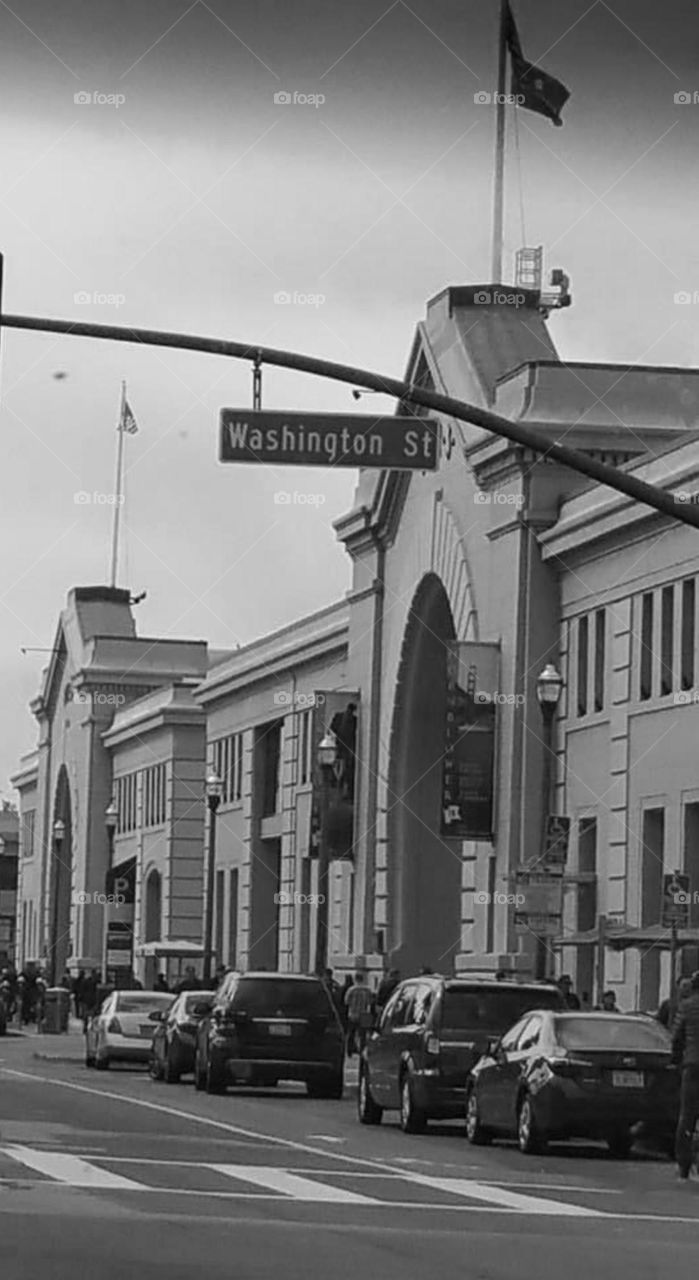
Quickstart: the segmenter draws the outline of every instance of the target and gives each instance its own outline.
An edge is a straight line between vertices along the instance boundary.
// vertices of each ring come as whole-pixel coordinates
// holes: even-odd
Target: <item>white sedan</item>
[[[175,998],[172,994],[134,990],[113,992],[103,1003],[98,1013],[91,1018],[87,1026],[85,1062],[86,1066],[104,1070],[108,1068],[111,1062],[119,1060],[148,1064],[150,1057],[152,1038],[158,1023]]]

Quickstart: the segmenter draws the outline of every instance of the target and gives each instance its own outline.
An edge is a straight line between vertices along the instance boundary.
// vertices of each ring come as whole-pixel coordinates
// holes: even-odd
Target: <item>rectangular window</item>
[[[642,597],[641,612],[640,659],[640,678],[639,695],[641,700],[649,700],[652,695],[653,636],[654,599],[652,593],[647,593]]]
[[[281,810],[281,759],[282,721],[277,721],[263,728],[261,742],[263,761],[263,776],[262,817],[272,816]]]
[[[674,682],[673,671],[674,641],[674,586],[669,586],[662,589],[661,598],[661,655],[660,692],[661,696],[666,696],[672,692]]]
[[[137,773],[132,773],[116,779],[114,790],[118,816],[116,834],[127,834],[135,830],[137,825]]]
[[[577,674],[577,716],[583,716],[587,714],[588,706],[588,670],[589,648],[589,629],[587,617],[581,617],[578,622]]]
[[[596,712],[602,711],[604,707],[605,665],[605,610],[598,610],[595,615],[595,642],[594,665],[594,708]]]
[[[311,731],[312,717],[312,710],[308,709],[299,714],[299,742],[298,746],[299,756],[299,785],[305,785],[312,781],[312,735]]]
[[[222,804],[232,804],[240,802],[242,798],[242,733],[237,733],[218,740],[213,743],[213,757],[215,770],[223,782],[222,799]]]
[[[165,783],[166,767],[164,763],[150,767],[143,771],[143,828],[150,828],[165,824],[165,804],[166,788]]]
[[[682,584],[681,619],[681,690],[689,690],[695,685],[695,579],[686,579]]]
[[[689,922],[691,928],[699,928],[699,802],[690,802],[684,806],[684,869],[689,878],[690,899],[689,910]]]
[[[34,852],[35,824],[36,810],[26,810],[22,817],[22,842],[23,856],[27,858],[33,857]]]
[[[235,969],[237,965],[238,933],[238,889],[239,873],[237,868],[231,870],[229,874],[229,890],[228,913],[229,924],[228,943],[228,963],[230,967]]]

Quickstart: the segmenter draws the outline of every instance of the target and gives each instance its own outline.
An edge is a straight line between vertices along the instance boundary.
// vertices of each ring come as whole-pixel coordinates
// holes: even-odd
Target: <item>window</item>
[[[641,700],[649,700],[652,695],[653,626],[653,595],[649,593],[642,597],[641,611],[640,668],[640,682],[639,695]]]
[[[588,619],[586,616],[579,619],[578,624],[577,673],[577,716],[586,716],[588,709],[588,666],[589,634]]]
[[[420,1026],[424,1026],[431,1010],[434,998],[434,987],[427,984],[424,984],[418,987],[412,1015],[412,1020],[415,1025]]]
[[[695,676],[695,579],[686,579],[682,584],[681,611],[681,652],[680,659],[681,663],[680,680],[682,690],[693,688]]]
[[[163,825],[166,817],[166,767],[164,763],[143,770],[143,827],[148,828]]]
[[[138,774],[134,772],[115,779],[115,801],[117,808],[118,816],[116,834],[126,834],[135,830],[137,825],[137,784]]]
[[[238,901],[239,873],[237,867],[229,872],[229,892],[228,913],[229,921],[228,944],[228,965],[235,968],[237,964],[238,918]]]
[[[262,818],[277,814],[281,808],[281,757],[282,721],[276,721],[263,727],[260,736],[260,743],[262,762]]]
[[[504,1052],[514,1052],[520,1037],[528,1024],[529,1019],[520,1020],[520,1021],[503,1036],[501,1042],[501,1047]]]
[[[304,785],[312,782],[312,708],[299,713],[299,728],[298,747],[299,769],[299,785]]]
[[[518,1045],[518,1051],[522,1052],[527,1051],[535,1046],[539,1041],[543,1025],[542,1019],[537,1017],[532,1017],[526,1025],[523,1036]]]
[[[559,1044],[569,1050],[617,1050],[628,1052],[666,1053],[669,1046],[668,1036],[662,1026],[650,1018],[634,1018],[627,1015],[614,1016],[608,1013],[595,1018],[576,1019],[564,1016],[556,1018],[556,1031]]]
[[[36,811],[32,809],[24,812],[22,816],[22,848],[24,857],[29,858],[33,856],[34,852],[35,826]]]
[[[243,737],[242,733],[237,733],[218,740],[213,743],[213,757],[214,769],[221,779],[223,784],[222,795],[222,804],[238,804],[242,798],[242,767]]]
[[[661,652],[660,693],[662,697],[671,693],[673,688],[674,615],[674,586],[669,586],[662,589],[661,598]]]
[[[605,662],[605,610],[598,610],[595,615],[595,640],[594,663],[594,709],[597,713],[604,709]]]

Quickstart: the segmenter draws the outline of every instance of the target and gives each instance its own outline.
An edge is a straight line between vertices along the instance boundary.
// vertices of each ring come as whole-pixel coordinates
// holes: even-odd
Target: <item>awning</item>
[[[670,950],[672,946],[672,931],[659,924],[644,927],[615,925],[608,924],[605,931],[605,945],[611,949],[620,951],[634,948],[646,950],[653,948],[663,950]],[[557,948],[569,946],[580,947],[599,944],[599,933],[597,929],[557,936],[552,941],[552,945]],[[695,928],[677,930],[677,948],[688,946],[699,947],[699,929]]]
[[[203,956],[204,950],[202,945],[183,940],[160,940],[138,945],[135,950],[136,955],[140,957],[154,957],[158,958],[177,957],[190,957],[195,958]]]

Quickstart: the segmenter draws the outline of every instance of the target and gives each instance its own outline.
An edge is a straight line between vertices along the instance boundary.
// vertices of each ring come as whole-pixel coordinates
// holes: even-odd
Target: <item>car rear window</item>
[[[601,1014],[582,1017],[560,1017],[556,1019],[556,1037],[561,1046],[570,1050],[615,1050],[637,1052],[660,1052],[670,1050],[670,1040],[663,1027],[649,1019],[642,1021],[622,1015]]]
[[[481,1028],[494,1031],[505,1030],[519,1020],[524,1014],[533,1009],[553,1009],[561,1007],[561,997],[559,992],[545,989],[524,987],[521,991],[509,989],[470,989],[447,988],[444,995],[441,1022],[443,1029],[468,1031]]]
[[[333,1011],[328,996],[320,983],[293,980],[281,981],[277,979],[252,978],[240,980],[231,1003],[234,1010],[248,1013],[251,1017],[294,1017],[305,1018],[328,1014]]]
[[[173,995],[152,993],[120,993],[117,997],[117,1008],[119,1012],[128,1013],[138,1013],[144,1015],[151,1011],[167,1009],[173,1002]]]
[[[192,1015],[197,1011],[202,1012],[210,1010],[212,1006],[214,997],[213,993],[205,994],[201,992],[195,992],[190,994],[186,997],[184,1010],[186,1014]]]

